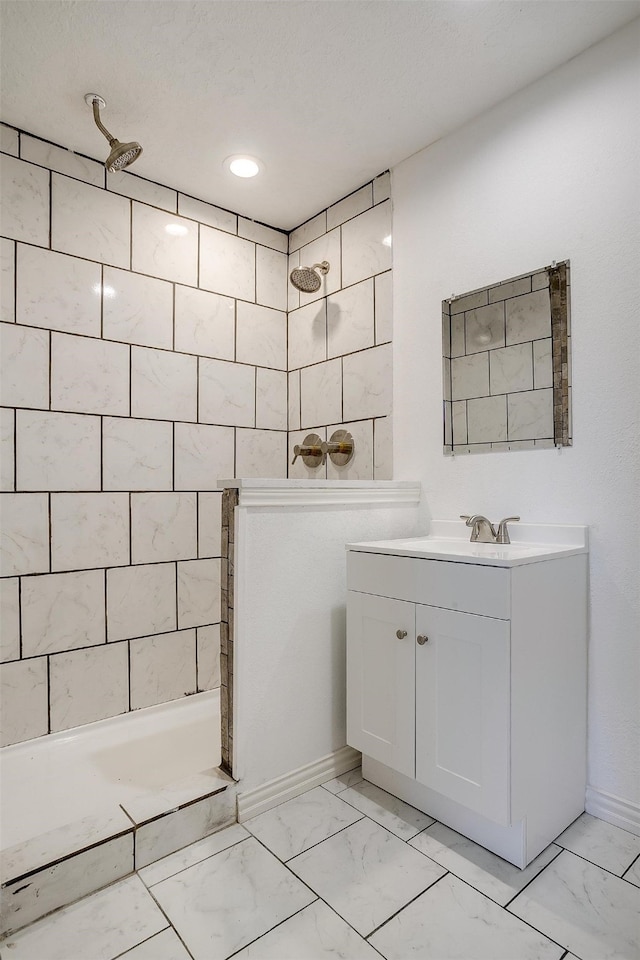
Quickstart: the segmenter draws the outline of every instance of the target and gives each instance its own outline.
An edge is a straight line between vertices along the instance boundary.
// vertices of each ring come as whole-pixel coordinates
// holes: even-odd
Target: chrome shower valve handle
[[[339,429],[334,432],[328,442],[324,441],[321,446],[324,456],[328,455],[335,466],[344,466],[349,463],[354,454],[354,441],[352,435],[347,431],[343,429]]]
[[[294,457],[291,463],[294,465],[299,456],[308,468],[316,468],[325,463],[326,455],[323,450],[323,441],[317,434],[311,433],[305,437],[302,444],[296,444],[293,449]]]

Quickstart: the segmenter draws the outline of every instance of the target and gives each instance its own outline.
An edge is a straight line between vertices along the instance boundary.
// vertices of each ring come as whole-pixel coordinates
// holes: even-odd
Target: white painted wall
[[[394,212],[394,454],[396,478],[422,478],[428,515],[438,518],[479,511],[494,519],[516,513],[529,522],[585,523],[590,525],[589,782],[594,790],[627,800],[640,826],[640,700],[639,521],[640,247],[639,64],[640,20],[629,26],[453,134],[400,164],[392,171]],[[574,448],[559,450],[538,450],[445,458],[442,453],[441,392],[441,299],[566,258],[571,260],[572,303]]]
[[[235,559],[234,741],[235,752],[234,775],[239,778],[244,793],[314,762],[346,746],[346,542],[412,536],[417,533],[418,505],[356,503],[349,505],[238,506]]]

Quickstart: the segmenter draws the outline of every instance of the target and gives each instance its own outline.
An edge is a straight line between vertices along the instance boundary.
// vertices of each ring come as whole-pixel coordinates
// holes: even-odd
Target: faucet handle
[[[296,444],[293,449],[294,457],[292,461],[292,466],[300,456],[308,468],[316,468],[325,462],[326,455],[323,451],[322,446],[323,441],[317,434],[311,433],[304,438],[302,445]]]
[[[507,524],[510,522],[516,522],[520,520],[519,515],[502,519],[499,523],[496,543],[509,544],[510,540]]]

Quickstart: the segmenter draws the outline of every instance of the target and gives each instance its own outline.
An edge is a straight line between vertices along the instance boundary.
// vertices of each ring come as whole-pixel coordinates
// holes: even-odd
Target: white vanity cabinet
[[[365,777],[523,868],[584,809],[586,738],[586,552],[570,551],[532,562],[486,563],[387,554],[384,545],[354,544],[348,551],[347,654],[347,743],[362,751]]]

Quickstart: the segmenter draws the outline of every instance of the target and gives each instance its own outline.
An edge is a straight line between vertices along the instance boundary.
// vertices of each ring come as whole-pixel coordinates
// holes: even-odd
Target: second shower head
[[[293,286],[301,292],[310,293],[316,292],[321,286],[321,276],[325,276],[329,272],[330,266],[329,262],[325,260],[310,267],[303,267],[295,268],[291,271],[290,280]]]
[[[96,94],[86,94],[84,99],[87,104],[92,107],[94,119],[98,128],[109,142],[111,149],[109,156],[105,162],[105,166],[109,172],[116,172],[124,169],[134,162],[142,152],[142,146],[136,142],[121,143],[105,128],[100,119],[100,107],[104,108],[106,104],[104,100]]]

